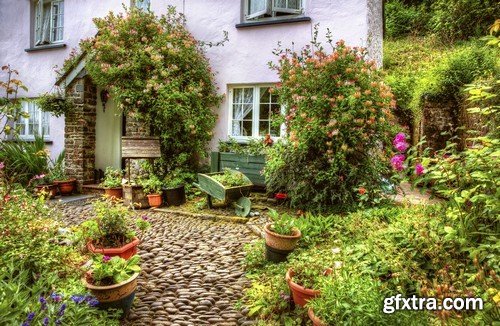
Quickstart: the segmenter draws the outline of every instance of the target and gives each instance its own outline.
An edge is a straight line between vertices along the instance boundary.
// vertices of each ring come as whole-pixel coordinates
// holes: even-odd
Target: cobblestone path
[[[143,237],[140,247],[141,265],[143,270],[139,279],[135,302],[126,324],[131,325],[252,325],[252,321],[243,316],[235,307],[242,294],[242,290],[249,285],[243,270],[243,245],[257,238],[245,225],[214,221],[157,212],[141,211],[137,214],[147,214],[151,220],[152,226]],[[61,206],[64,221],[69,224],[78,224],[93,212],[88,202],[67,203]]]

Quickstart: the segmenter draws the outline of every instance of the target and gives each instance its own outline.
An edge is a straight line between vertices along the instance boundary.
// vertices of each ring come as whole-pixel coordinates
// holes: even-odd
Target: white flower
[[[332,249],[332,252],[335,256],[335,254],[339,254],[341,251],[342,250],[338,247],[336,247]]]
[[[334,264],[334,268],[336,269],[340,269],[342,267],[343,263],[340,261],[335,261]]]

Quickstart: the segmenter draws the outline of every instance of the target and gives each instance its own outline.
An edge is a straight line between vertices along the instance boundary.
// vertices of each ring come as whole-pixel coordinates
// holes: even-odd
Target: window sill
[[[45,50],[50,50],[60,48],[65,48],[67,44],[63,43],[58,43],[56,44],[51,44],[39,46],[37,46],[25,49],[26,52],[33,52]]]
[[[17,139],[8,139],[4,141],[7,142],[12,142],[14,143],[19,142],[23,142],[32,143],[36,140],[33,138],[19,138]],[[44,143],[47,144],[53,144],[53,140],[49,139],[44,139]]]
[[[239,29],[240,28],[244,28],[262,26],[280,24],[294,23],[301,22],[310,22],[312,18],[308,17],[298,17],[294,18],[289,18],[269,20],[264,20],[251,22],[247,22],[236,24],[235,27]]]

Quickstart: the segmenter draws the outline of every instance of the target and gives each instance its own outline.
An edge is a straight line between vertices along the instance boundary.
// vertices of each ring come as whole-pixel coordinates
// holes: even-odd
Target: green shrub
[[[437,0],[432,2],[431,9],[432,13],[432,17],[429,24],[432,31],[438,35],[442,40],[452,41],[485,35],[489,27],[500,15],[500,3],[495,0]]]
[[[360,184],[367,184],[374,189],[380,188],[381,178],[387,170],[387,161],[380,149],[388,140],[390,129],[392,92],[382,81],[373,62],[369,63],[363,59],[366,53],[363,49],[348,47],[341,41],[336,44],[332,53],[328,54],[318,44],[313,41],[314,52],[311,47],[306,47],[299,53],[285,50],[274,69],[278,71],[282,83],[275,89],[286,108],[284,118],[275,120],[286,123],[287,131],[286,141],[275,144],[269,148],[264,171],[268,192],[287,192],[291,206],[318,212],[335,209],[342,210],[348,209],[356,203],[357,198],[356,194]]]
[[[390,0],[385,3],[385,18],[386,36],[390,38],[395,38],[410,35],[423,35],[427,30],[427,24],[430,18],[430,13],[426,9],[428,8],[424,4],[416,5],[408,5],[400,0]]]

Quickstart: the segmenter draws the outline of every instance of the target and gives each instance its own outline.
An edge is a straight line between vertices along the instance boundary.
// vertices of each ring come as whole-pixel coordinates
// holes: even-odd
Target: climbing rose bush
[[[346,209],[355,205],[361,185],[365,194],[380,196],[381,178],[389,172],[389,158],[384,149],[390,146],[392,119],[391,109],[395,104],[390,88],[383,83],[374,61],[367,61],[365,48],[349,47],[342,41],[332,44],[333,50],[330,54],[314,40],[311,46],[307,46],[300,52],[285,50],[279,52],[280,58],[277,64],[271,64],[272,68],[278,72],[281,82],[275,89],[286,109],[283,119],[278,122],[285,124],[287,132],[284,143],[274,145],[270,151],[265,169],[265,173],[268,190],[273,192],[284,191],[288,193],[292,206],[317,211],[331,210],[332,207]]]
[[[93,81],[99,86],[108,90],[124,112],[133,115],[149,124],[153,133],[161,137],[162,152],[169,169],[177,167],[197,167],[200,156],[205,154],[207,142],[211,139],[216,120],[216,114],[211,110],[220,103],[221,97],[217,95],[212,73],[201,44],[186,30],[184,17],[176,13],[174,7],[169,7],[167,14],[157,17],[152,13],[133,8],[122,14],[109,13],[106,17],[93,19],[99,31],[95,37],[83,41],[81,46],[88,56],[86,68]]]

